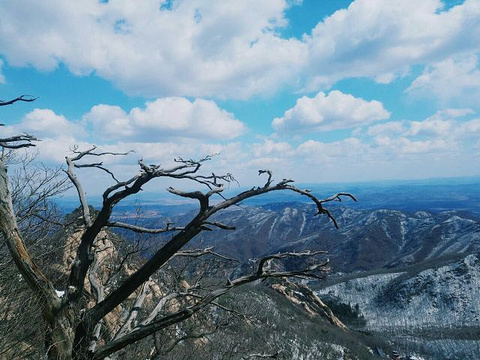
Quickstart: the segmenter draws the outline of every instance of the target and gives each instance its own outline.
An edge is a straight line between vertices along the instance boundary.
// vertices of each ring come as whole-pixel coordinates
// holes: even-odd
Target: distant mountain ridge
[[[260,206],[244,206],[230,209],[216,216],[215,220],[237,228],[232,231],[218,230],[202,232],[190,246],[197,247],[213,246],[216,251],[235,258],[241,261],[283,251],[324,250],[328,252],[333,272],[366,271],[385,267],[390,268],[414,264],[425,261],[433,261],[454,256],[474,253],[480,251],[480,216],[464,211],[449,211],[437,212],[421,211],[413,212],[383,209],[375,210],[364,210],[341,206],[330,207],[339,225],[339,229],[335,228],[330,220],[325,216],[314,216],[316,211],[314,205],[299,203],[283,203]],[[146,227],[162,227],[168,221],[179,225],[184,224],[192,217],[193,211],[182,215],[165,217],[160,216],[146,217],[140,220]]]
[[[203,245],[214,246],[218,251],[243,260],[281,251],[322,250],[328,251],[333,270],[345,272],[370,270],[383,267],[394,267],[417,263],[421,261],[439,259],[453,255],[474,253],[480,249],[480,217],[468,212],[460,211],[449,211],[437,213],[422,211],[412,213],[395,210],[361,210],[344,207],[335,207],[332,211],[339,224],[340,229],[335,229],[327,217],[314,217],[315,211],[313,206],[305,204],[277,204],[258,207],[246,207],[229,211],[219,215],[217,220],[237,227],[236,231],[226,232],[217,231],[204,233],[199,241]]]

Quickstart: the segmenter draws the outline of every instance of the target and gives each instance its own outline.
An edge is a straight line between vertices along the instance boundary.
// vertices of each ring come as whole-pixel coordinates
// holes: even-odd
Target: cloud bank
[[[178,96],[246,98],[259,94],[273,93],[289,84],[310,91],[326,90],[342,78],[367,77],[385,85],[409,72],[413,65],[427,66],[425,72],[412,85],[411,89],[439,89],[434,83],[446,79],[441,75],[460,71],[462,75],[473,74],[477,79],[478,65],[474,59],[480,48],[480,3],[476,0],[466,0],[463,4],[447,9],[441,0],[404,0],[400,2],[379,0],[356,0],[348,8],[337,11],[320,22],[300,39],[282,37],[282,29],[289,25],[285,13],[293,2],[282,0],[209,1],[205,0],[178,1],[108,1],[88,0],[75,2],[50,0],[40,1],[19,0],[0,2],[0,53],[11,66],[33,66],[41,70],[52,70],[62,63],[75,74],[81,75],[93,73],[112,82],[127,93],[148,97]],[[464,88],[471,85],[466,76],[457,86]],[[452,64],[449,59],[454,56],[458,59]]]

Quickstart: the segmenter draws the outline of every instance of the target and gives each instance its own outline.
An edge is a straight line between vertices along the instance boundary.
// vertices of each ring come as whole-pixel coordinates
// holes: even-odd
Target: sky
[[[243,186],[259,184],[258,169],[271,169],[276,179],[290,178],[302,183],[347,182],[392,179],[415,179],[480,175],[480,0],[451,1],[431,0],[227,0],[223,1],[191,0],[100,1],[96,0],[5,0],[0,2],[0,99],[6,100],[25,93],[39,97],[34,103],[21,103],[2,108],[0,113],[1,137],[26,132],[39,138],[37,159],[51,166],[61,166],[74,145],[83,150],[94,144],[107,151],[135,151],[124,157],[107,157],[104,162],[122,180],[138,173],[138,159],[168,167],[176,157],[199,158],[209,154],[218,154],[206,167],[205,172],[232,173]],[[89,192],[100,192],[111,179],[101,172],[86,170],[81,174]]]

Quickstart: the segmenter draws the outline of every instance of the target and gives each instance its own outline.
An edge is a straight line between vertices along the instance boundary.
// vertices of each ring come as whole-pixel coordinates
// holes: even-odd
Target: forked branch
[[[159,165],[149,165],[139,160],[140,173],[128,180],[115,183],[104,192],[102,207],[90,224],[86,219],[87,226],[80,243],[75,261],[73,262],[69,285],[69,289],[74,289],[75,295],[68,298],[74,300],[80,296],[86,274],[91,263],[91,248],[95,238],[103,227],[111,225],[139,232],[160,233],[173,230],[168,227],[164,229],[148,229],[111,221],[110,219],[114,206],[121,200],[142,190],[142,186],[155,178],[164,177],[175,179],[184,179],[205,185],[210,190],[206,192],[198,191],[182,191],[171,187],[167,189],[170,193],[186,198],[196,199],[201,204],[198,213],[185,227],[175,229],[176,233],[147,261],[134,273],[100,302],[86,312],[76,331],[75,346],[81,347],[83,342],[88,338],[88,329],[92,329],[103,317],[124,301],[197,235],[201,232],[216,227],[223,229],[233,229],[229,226],[218,222],[209,221],[210,217],[216,213],[231,206],[236,205],[249,198],[275,191],[289,190],[307,197],[317,205],[317,214],[326,214],[338,228],[335,218],[322,206],[325,202],[341,200],[342,195],[355,199],[351,194],[341,193],[325,199],[319,199],[306,190],[300,189],[292,185],[293,180],[284,179],[274,185],[271,171],[263,170],[259,174],[267,174],[268,178],[264,186],[256,187],[213,205],[209,204],[209,198],[215,194],[220,194],[233,178],[230,174],[223,176],[211,175],[205,176],[198,173],[203,163],[211,159],[211,155],[197,161],[191,159],[187,160],[181,158],[174,160],[178,165],[171,168],[164,168]],[[277,254],[264,260],[254,276],[246,277],[230,282],[226,290],[233,286],[260,278],[297,276],[302,277],[322,277],[317,273],[326,266],[328,262],[313,265],[307,268],[296,271],[266,271],[265,264],[283,259]],[[127,153],[118,153],[98,152],[95,147],[84,151],[73,150],[77,156],[67,159],[70,169],[74,169],[74,162],[87,156],[122,155]],[[175,323],[177,317],[182,318],[186,315],[179,313],[172,318],[165,319],[165,324]],[[290,255],[293,256],[311,256],[311,253]],[[89,209],[85,202],[81,199],[84,209]],[[71,176],[71,180],[75,182],[75,177]],[[77,190],[82,188],[76,185]],[[211,303],[213,299],[206,302]]]
[[[94,354],[94,359],[100,359],[156,332],[160,330],[190,318],[194,314],[212,304],[217,298],[242,285],[253,282],[260,279],[271,278],[282,278],[296,276],[311,278],[323,278],[327,268],[328,261],[323,262],[300,270],[290,271],[264,271],[264,264],[268,261],[274,259],[285,259],[291,257],[310,257],[325,253],[323,252],[302,252],[300,253],[291,252],[273,255],[260,259],[258,267],[254,273],[237,278],[237,279],[228,281],[224,286],[214,290],[202,297],[195,295],[192,296],[195,300],[194,304],[156,320],[149,322],[142,322],[140,326],[134,329],[129,333],[101,347]],[[174,297],[165,297],[164,301],[170,300]],[[162,308],[166,303],[162,302]]]
[[[208,197],[211,192],[205,194],[199,191],[191,192],[184,192],[171,188],[167,189],[171,192],[182,197],[198,199],[201,205],[198,215],[189,222],[180,232],[176,234],[163,246],[139,269],[131,276],[118,288],[114,291],[102,302],[98,304],[87,313],[85,317],[85,321],[90,321],[94,324],[99,321],[102,317],[111,311],[131,294],[158,269],[173,257],[181,248],[202,231],[206,230],[205,222],[213,215],[217,212],[239,203],[249,198],[274,191],[289,190],[299,193],[313,200],[317,206],[318,210],[317,214],[330,214],[330,219],[334,217],[323,208],[322,203],[329,201],[334,201],[329,199],[320,200],[305,190],[299,189],[290,184],[294,181],[285,179],[276,184],[251,189],[211,206],[208,203]],[[156,167],[144,165],[142,176],[166,176],[171,177],[172,173]],[[182,165],[175,169],[185,172],[184,166],[190,166],[197,171],[201,162],[196,162],[181,160]],[[108,199],[118,196],[133,188],[142,177],[139,177],[135,182],[126,189],[110,195]],[[316,269],[315,267],[308,270],[313,273]],[[338,226],[335,221],[333,225]]]

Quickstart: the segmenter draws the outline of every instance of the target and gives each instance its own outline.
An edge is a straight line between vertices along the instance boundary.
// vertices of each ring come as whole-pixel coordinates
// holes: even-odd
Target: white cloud
[[[75,136],[82,136],[86,134],[82,125],[71,121],[49,109],[35,109],[24,116],[19,123],[7,126],[2,129],[3,135],[9,136],[21,133],[27,133],[41,139],[46,138],[68,137]]]
[[[265,156],[274,154],[275,155],[279,155],[284,156],[288,154],[292,151],[292,147],[289,143],[285,142],[276,142],[272,140],[267,139],[262,143],[257,143],[252,145],[252,151],[255,157]]]
[[[275,130],[281,132],[293,132],[324,131],[351,128],[358,126],[365,125],[376,121],[388,119],[391,114],[385,110],[381,102],[373,100],[370,102],[336,90],[326,94],[320,91],[313,99],[305,96],[297,100],[296,105],[292,108],[286,111],[283,117],[274,119],[272,125]]]
[[[432,133],[438,135],[448,135],[454,127],[454,123],[453,121],[431,118],[421,121],[413,121],[409,123],[410,127],[408,131],[404,135],[410,136],[414,136],[423,133]]]
[[[418,76],[406,90],[406,92],[429,97],[436,97],[445,102],[451,100],[459,100],[463,103],[468,104],[477,104],[480,96],[480,71],[478,67],[478,57],[473,55],[454,59],[448,59],[428,67],[424,71],[420,76]]]
[[[104,105],[98,105],[93,107],[90,112],[84,115],[84,120],[92,124],[98,137],[105,136],[111,139],[124,139],[148,141],[154,141],[171,137],[218,139],[230,140],[242,134],[246,128],[242,122],[236,119],[233,114],[219,108],[214,101],[197,99],[192,102],[184,98],[161,98],[151,102],[147,102],[145,109],[133,108],[128,114],[118,106]]]
[[[455,133],[457,136],[461,136],[465,138],[478,138],[480,135],[480,119],[474,119],[469,121],[468,121],[461,124],[457,127]]]
[[[0,51],[6,61],[13,66],[33,66],[42,70],[51,70],[63,62],[74,74],[95,74],[112,82],[127,93],[149,97],[170,96],[206,96],[246,98],[255,94],[269,94],[288,84],[315,91],[329,86],[341,79],[353,77],[371,77],[378,83],[387,84],[408,71],[410,66],[440,63],[453,56],[477,53],[480,49],[480,5],[478,0],[469,0],[444,12],[441,0],[405,0],[401,1],[367,0],[356,0],[346,9],[340,10],[319,22],[312,31],[301,39],[284,39],[277,31],[288,24],[284,13],[293,2],[284,0],[210,1],[206,0],[174,1],[170,9],[162,9],[163,0],[153,0],[138,2],[132,0],[101,2],[97,0],[73,1],[39,1],[19,0],[0,2]]]
[[[107,151],[122,152],[133,150],[134,154],[133,158],[137,160],[141,158],[151,163],[162,164],[173,164],[173,159],[178,157],[199,159],[207,155],[222,154],[222,158],[231,160],[230,156],[233,152],[235,158],[241,153],[241,145],[238,143],[220,144],[216,143],[206,143],[199,141],[179,141],[177,142],[121,142],[109,145],[103,145],[102,148]],[[122,161],[121,157],[114,159],[117,161]]]
[[[437,111],[432,117],[446,117],[455,118],[462,117],[468,115],[474,114],[476,112],[472,109],[468,108],[447,108],[449,109],[445,109]]]
[[[80,125],[68,120],[63,115],[58,115],[49,109],[35,109],[24,116],[20,124],[16,127],[23,132],[31,133],[41,137],[45,136],[52,137],[64,135],[65,136],[79,136],[84,132]]]
[[[108,139],[119,139],[131,136],[134,134],[134,130],[126,112],[119,106],[101,104],[92,107],[90,111],[83,116],[83,120],[87,123],[91,123],[96,133]]]
[[[368,150],[368,145],[363,143],[358,138],[347,138],[342,140],[329,143],[319,142],[320,141],[309,140],[299,145],[296,150],[296,155],[306,159],[311,164],[318,164],[338,161],[345,164],[345,163],[358,162]]]
[[[457,137],[466,133],[468,128],[474,132],[476,127],[477,120],[466,121],[459,121],[459,118],[474,114],[473,109],[461,108],[458,109],[452,108],[437,111],[436,113],[422,121],[392,121],[368,127],[367,134],[371,136],[388,137],[394,136],[411,137],[419,135],[424,135],[450,137]]]
[[[328,87],[340,79],[352,77],[373,77],[378,83],[390,83],[395,76],[407,72],[410,65],[427,64],[445,60],[455,54],[474,52],[480,50],[480,3],[476,0],[467,0],[462,4],[442,12],[444,4],[439,0],[425,0],[421,1],[411,0],[395,1],[373,0],[356,0],[346,9],[338,11],[318,24],[309,35],[305,35],[304,40],[309,46],[309,63],[307,72],[311,77],[306,88],[310,90]]]
[[[300,143],[296,146],[273,139],[268,139],[244,148],[244,156],[251,158],[247,165],[253,172],[257,167],[272,169],[276,178],[292,177],[299,181],[358,181],[363,179],[416,178],[452,176],[452,168],[455,176],[474,175],[480,171],[478,161],[478,144],[477,140],[480,135],[480,119],[474,118],[470,120],[463,118],[475,114],[471,109],[445,109],[438,112],[422,121],[394,121],[372,126],[366,131],[374,139],[352,137],[337,141],[325,142],[311,139]]]
[[[379,124],[369,127],[367,133],[371,136],[383,135],[392,134],[398,134],[404,132],[404,125],[402,122],[398,121],[393,121],[391,122],[390,122]]]
[[[383,73],[385,74],[380,74],[375,76],[374,78],[375,82],[379,83],[380,84],[389,84],[394,81],[395,77],[395,74],[393,73]]]
[[[70,150],[75,144],[85,149],[92,145],[87,141],[81,140],[88,134],[82,123],[73,122],[49,109],[35,109],[25,115],[19,123],[6,126],[2,129],[2,135],[9,136],[26,133],[34,136],[41,141],[34,142],[35,146],[34,151],[38,151],[40,160],[48,163],[51,162],[58,164],[64,162],[67,155],[70,154]]]
[[[145,108],[134,108],[128,113],[118,106],[99,104],[82,116],[82,121],[73,121],[48,109],[35,109],[24,116],[19,123],[2,127],[2,136],[9,136],[21,133],[31,134],[42,140],[36,144],[42,161],[58,163],[63,163],[72,146],[77,145],[83,149],[90,147],[93,143],[107,150],[121,152],[132,150],[136,152],[136,159],[144,158],[155,163],[169,161],[176,157],[181,156],[196,158],[228,149],[231,152],[240,145],[208,143],[217,140],[223,143],[243,133],[246,128],[242,122],[234,118],[233,114],[219,108],[213,101],[200,99],[190,101],[184,98],[164,98],[146,103]],[[110,164],[120,163],[126,160],[122,157],[109,159]],[[240,152],[236,151],[234,156],[238,160]],[[233,160],[228,156],[224,158]]]
[[[406,154],[420,154],[449,151],[453,151],[455,147],[453,143],[441,138],[414,141],[405,137],[393,138],[386,136],[379,136],[375,138],[376,144],[385,151],[391,150],[395,155],[400,156]]]
[[[480,132],[480,119],[475,119],[464,123],[463,130],[454,136],[445,139],[435,134],[429,134],[426,139],[416,140],[403,136],[376,136],[374,144],[353,137],[333,142],[322,142],[314,140],[307,140],[295,146],[287,143],[268,139],[257,143],[249,144],[235,142],[226,144],[206,143],[195,139],[163,142],[120,142],[112,144],[98,144],[102,150],[122,152],[133,149],[135,153],[125,157],[108,157],[104,159],[106,165],[122,179],[132,176],[138,171],[137,159],[143,158],[147,162],[168,167],[174,164],[172,159],[181,156],[187,158],[199,158],[207,154],[220,153],[213,161],[207,163],[202,172],[206,174],[232,172],[242,186],[260,185],[264,180],[257,177],[258,169],[269,169],[273,171],[275,180],[290,178],[300,182],[335,181],[354,181],[393,178],[411,178],[441,176],[451,176],[451,168],[455,169],[456,176],[478,174],[479,167],[475,161],[474,148],[463,141],[470,131]],[[90,146],[89,142],[83,142],[73,137],[60,136],[54,139],[46,139],[38,144],[42,160],[63,163],[69,147],[74,144],[78,144],[82,150]],[[101,172],[87,171],[79,171],[90,193],[97,192],[111,182],[110,178]],[[474,143],[479,136],[472,136]],[[157,190],[159,184],[155,182]]]
[[[306,46],[300,40],[280,38],[275,31],[288,23],[283,15],[289,4],[283,0],[268,0],[260,2],[253,0],[212,2],[205,0],[175,1],[169,9],[161,9],[162,1],[108,1],[88,0],[79,2],[50,0],[39,2],[20,0],[0,3],[0,49],[9,63],[15,66],[32,65],[43,70],[52,70],[62,61],[74,74],[87,74],[92,72],[113,82],[128,93],[151,97],[179,95],[199,96],[244,97],[276,88],[292,78],[306,57]]]

